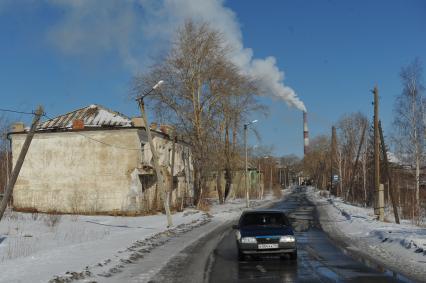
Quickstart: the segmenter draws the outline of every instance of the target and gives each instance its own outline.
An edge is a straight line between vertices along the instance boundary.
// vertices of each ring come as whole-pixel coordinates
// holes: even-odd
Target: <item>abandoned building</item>
[[[264,193],[264,179],[263,172],[260,172],[253,164],[249,163],[247,179],[247,183],[249,191],[250,198],[257,199],[263,197]],[[231,198],[244,198],[246,194],[245,175],[245,169],[241,167],[245,165],[242,163],[240,168],[232,172],[232,185],[228,197]],[[206,182],[207,194],[209,198],[218,199],[218,189],[221,189],[224,195],[224,192],[226,185],[225,171],[224,170],[218,173],[217,171],[211,173],[209,177]]]
[[[47,212],[91,214],[112,213],[116,214],[139,213],[162,209],[161,193],[157,187],[151,152],[142,118],[131,118],[98,105],[91,105],[43,122],[39,126],[33,139],[13,192],[13,206],[15,210]],[[165,125],[158,127],[153,123],[150,127],[165,181],[165,186],[171,192],[171,206],[179,207],[192,196],[193,172],[190,147],[173,134],[173,128]],[[25,139],[27,131],[21,122],[14,125],[9,135],[12,147],[13,163],[15,163]],[[175,154],[172,162],[173,150]]]

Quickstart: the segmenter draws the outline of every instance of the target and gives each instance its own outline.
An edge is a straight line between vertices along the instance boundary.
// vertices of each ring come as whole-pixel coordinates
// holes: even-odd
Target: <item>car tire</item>
[[[239,249],[238,252],[238,260],[240,261],[244,261],[245,260],[245,256]]]
[[[297,251],[293,251],[295,252],[290,253],[290,258],[293,260],[297,260]]]

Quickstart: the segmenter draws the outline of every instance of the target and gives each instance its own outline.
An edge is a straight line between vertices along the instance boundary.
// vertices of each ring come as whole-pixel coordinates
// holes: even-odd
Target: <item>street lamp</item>
[[[168,227],[173,226],[172,219],[169,204],[169,194],[167,194],[164,186],[163,177],[160,167],[159,163],[158,154],[155,148],[150,130],[150,128],[144,107],[144,103],[143,99],[154,91],[161,86],[165,81],[161,80],[156,84],[147,92],[137,97],[136,100],[138,102],[144,123],[147,134],[149,144],[156,173],[157,179],[157,184],[163,197],[164,207],[166,212]]]
[[[247,132],[248,126],[258,122],[258,120],[254,120],[246,124],[244,124],[244,136],[245,154],[245,178],[246,196],[246,207],[249,208],[249,198],[248,179],[248,159],[247,140]]]
[[[156,89],[162,85],[163,83],[164,85],[164,81],[163,80],[159,80],[161,81],[157,82],[157,84],[153,86],[151,91],[150,92]]]

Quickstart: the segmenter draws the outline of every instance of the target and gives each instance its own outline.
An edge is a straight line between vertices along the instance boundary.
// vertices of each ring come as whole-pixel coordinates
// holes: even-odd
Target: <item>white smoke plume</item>
[[[296,94],[294,90],[284,84],[284,72],[278,68],[274,57],[268,57],[264,59],[253,58],[253,50],[243,46],[242,35],[238,19],[232,10],[224,6],[224,0],[139,0],[131,1],[97,0],[86,1],[82,0],[50,0],[50,2],[63,10],[64,16],[48,32],[48,40],[65,53],[80,55],[88,52],[95,54],[117,52],[124,64],[133,71],[139,71],[140,67],[148,62],[147,54],[153,55],[154,49],[158,51],[158,46],[164,46],[172,37],[177,27],[184,23],[188,19],[206,22],[223,34],[226,40],[233,50],[230,59],[246,73],[256,78],[261,84],[262,89],[274,96],[282,99],[290,106],[306,112],[306,107]]]

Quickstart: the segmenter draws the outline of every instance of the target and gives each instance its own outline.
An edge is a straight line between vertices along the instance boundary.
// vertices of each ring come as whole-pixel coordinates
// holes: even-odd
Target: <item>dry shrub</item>
[[[79,191],[75,190],[72,194],[71,198],[69,199],[69,203],[71,210],[72,214],[79,214],[81,209],[81,205],[84,200],[84,198],[83,194]]]
[[[22,257],[26,257],[33,253],[34,251],[34,245],[33,241],[29,238],[21,237],[12,237],[8,239],[7,245],[0,261],[3,261],[17,258]]]
[[[57,214],[46,214],[43,219],[43,221],[47,227],[53,228],[59,224],[61,220],[61,215]]]
[[[210,204],[208,200],[209,199],[203,198],[201,199],[200,200],[198,205],[198,209],[202,211],[206,212],[210,211]]]
[[[37,212],[33,212],[32,214],[31,212],[31,217],[33,221],[37,221],[39,217],[39,214]]]

